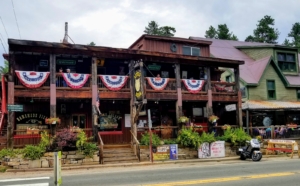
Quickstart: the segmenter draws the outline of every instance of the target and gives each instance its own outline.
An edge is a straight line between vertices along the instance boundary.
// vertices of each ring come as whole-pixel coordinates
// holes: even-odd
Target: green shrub
[[[7,148],[3,149],[0,151],[0,159],[5,158],[3,157],[8,156],[12,158],[17,157],[15,156],[19,155],[23,153],[22,151],[24,150],[20,149],[5,149]]]
[[[228,128],[224,131],[224,135],[216,138],[218,139],[216,140],[220,140],[232,143],[234,145],[240,144],[240,145],[245,143],[246,141],[251,139],[251,137],[242,129],[244,128]]]
[[[166,139],[162,141],[165,142],[163,143],[167,145],[168,144],[177,144],[178,143],[177,139]]]
[[[206,143],[211,143],[216,141],[215,135],[214,131],[213,133],[209,133],[203,132],[200,137],[200,139],[201,143],[208,142]]]
[[[51,140],[48,133],[46,132],[48,131],[42,131],[41,136],[41,140],[39,144],[40,147],[45,149],[49,149],[49,148],[51,144]]]
[[[88,137],[87,137],[85,132],[81,130],[79,133],[77,133],[76,147],[80,150],[83,148],[84,148],[84,146],[86,143],[88,139]]]
[[[26,145],[24,149],[23,150],[23,154],[24,158],[29,158],[27,159],[35,160],[40,158],[44,155],[45,151],[45,148],[42,147],[38,145],[39,146],[30,145]]]
[[[192,147],[197,149],[201,144],[201,142],[199,134],[196,132],[194,132],[192,128],[182,128],[177,138],[178,143],[184,146],[188,147]]]
[[[142,134],[141,143],[141,145],[149,145],[150,141],[150,136],[148,132],[144,132],[146,133]],[[159,146],[161,141],[161,140],[157,134],[152,133],[152,146]]]
[[[93,143],[84,143],[83,148],[83,150],[82,151],[85,156],[93,157],[93,154],[99,150],[97,144]]]

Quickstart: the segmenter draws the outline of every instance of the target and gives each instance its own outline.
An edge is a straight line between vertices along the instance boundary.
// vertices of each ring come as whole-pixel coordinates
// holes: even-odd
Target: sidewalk
[[[195,163],[210,163],[214,162],[219,163],[217,162],[236,161],[243,162],[243,161],[239,159],[239,156],[235,156],[233,157],[218,158],[202,159],[195,159],[175,160],[160,161],[150,162],[142,162],[130,163],[110,164],[97,164],[74,166],[62,166],[62,170],[73,170],[96,169],[100,168],[119,167],[130,167],[143,166],[162,165],[167,164],[174,164]],[[7,169],[6,172],[27,172],[46,171],[53,171],[53,168],[35,168],[33,169]],[[288,160],[292,158],[287,156],[277,155],[265,155],[264,154],[263,159],[268,158],[279,158]],[[297,154],[296,156],[295,154],[293,159],[298,159],[298,158]]]

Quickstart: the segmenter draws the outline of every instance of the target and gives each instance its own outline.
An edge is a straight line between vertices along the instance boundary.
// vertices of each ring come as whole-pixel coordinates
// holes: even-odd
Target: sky
[[[149,0],[145,1],[139,0],[43,0],[0,0],[0,38],[2,42],[0,42],[0,64],[2,67],[4,61],[2,54],[8,51],[7,38],[30,40],[34,40],[52,42],[61,42],[64,36],[64,32],[65,22],[68,22],[68,33],[75,44],[87,44],[93,41],[98,46],[105,46],[121,48],[127,48],[138,38],[144,33],[145,28],[150,21],[154,20],[161,26],[171,26],[176,28],[175,37],[187,38],[190,36],[204,37],[206,29],[207,31],[210,25],[216,28],[220,24],[227,24],[230,31],[237,36],[240,41],[244,41],[248,35],[252,35],[258,21],[266,15],[268,15],[275,19],[275,27],[281,32],[277,43],[281,44],[287,36],[291,29],[293,24],[300,21],[300,0],[253,0],[249,1],[243,0]]]

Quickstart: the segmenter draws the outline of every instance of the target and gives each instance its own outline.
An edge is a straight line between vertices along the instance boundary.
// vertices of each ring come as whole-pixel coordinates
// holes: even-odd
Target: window
[[[295,72],[296,70],[296,59],[295,54],[290,53],[286,53],[278,52],[277,55],[278,64],[281,70],[287,72]]]
[[[267,89],[268,99],[276,99],[275,83],[275,81],[273,80],[267,80]]]
[[[200,48],[193,47],[187,46],[183,46],[183,55],[199,56],[200,56]]]
[[[246,98],[246,87],[241,87],[240,89],[242,98]]]
[[[230,76],[226,76],[226,82],[231,83],[232,81],[232,77]]]
[[[300,89],[298,89],[296,90],[297,94],[297,99],[300,100]]]

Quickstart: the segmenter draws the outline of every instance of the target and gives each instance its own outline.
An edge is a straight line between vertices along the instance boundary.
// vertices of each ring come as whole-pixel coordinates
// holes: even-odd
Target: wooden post
[[[8,85],[8,99],[7,104],[10,105],[14,105],[14,86],[15,68],[15,57],[13,52],[10,52],[9,57],[9,66]],[[15,112],[8,111],[8,118],[7,137],[7,147],[9,148],[13,148],[13,134],[15,122]]]
[[[54,54],[50,54],[50,64],[49,62],[50,70],[50,118],[55,118],[56,116],[56,56]],[[54,135],[54,133],[51,123],[50,126],[51,135]]]
[[[96,120],[97,122],[97,117],[98,115],[96,106],[96,102],[99,95],[98,96],[98,92],[97,79],[98,79],[97,74],[97,58],[92,58],[91,63],[91,72],[92,96],[92,102],[91,107],[92,105],[92,111],[94,111],[90,114],[92,114],[92,127],[94,138],[95,142],[96,141],[98,132],[98,128],[95,122]],[[100,104],[100,99],[99,102]]]
[[[249,134],[249,111],[247,108],[246,113],[246,124],[247,134]]]
[[[211,80],[211,71],[210,67],[208,67],[206,68],[207,74],[207,88],[208,88],[207,92],[208,96],[207,109],[207,115],[208,117],[212,115],[213,114],[212,103],[212,95]]]
[[[239,71],[239,67],[238,65],[235,69],[234,67],[235,83],[235,91],[237,92],[238,98],[236,105],[237,124],[241,127],[243,126],[242,117],[242,99],[239,83],[240,83],[239,79],[240,75]]]
[[[180,69],[180,64],[174,64],[175,69],[173,70],[175,70],[176,82],[177,93],[176,110],[176,120],[183,115],[182,110],[182,91],[181,86]],[[178,122],[177,121],[178,127],[180,127]]]

